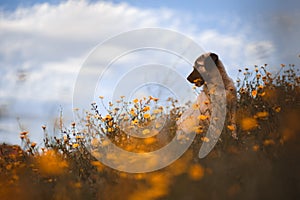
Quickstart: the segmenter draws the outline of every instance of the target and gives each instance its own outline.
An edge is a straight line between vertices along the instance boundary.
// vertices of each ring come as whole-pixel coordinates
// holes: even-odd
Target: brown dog
[[[203,77],[200,73],[201,72],[205,73],[209,76],[212,77],[210,81],[213,81],[213,77],[214,77],[213,73],[217,72],[221,75],[225,90],[226,94],[226,101],[227,105],[229,126],[232,131],[232,136],[237,139],[236,130],[236,105],[237,99],[236,88],[235,88],[233,80],[227,74],[223,64],[219,58],[215,53],[206,53],[197,58],[193,67],[194,69],[191,74],[187,77],[187,80],[192,83],[196,85],[194,86],[200,87],[204,85],[203,91],[208,98],[209,96],[209,92],[205,84],[205,81]],[[217,70],[213,69],[217,68]]]

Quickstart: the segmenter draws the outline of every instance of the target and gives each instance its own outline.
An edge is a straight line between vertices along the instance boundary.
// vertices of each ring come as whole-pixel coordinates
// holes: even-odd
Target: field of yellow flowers
[[[133,152],[150,152],[158,149],[167,144],[175,135],[177,127],[176,122],[185,109],[176,105],[177,101],[169,98],[169,106],[163,107],[155,103],[159,100],[154,97],[135,99],[131,102],[125,102],[122,96],[118,102],[110,103],[106,108],[107,114],[103,115],[96,103],[92,103],[90,111],[78,116],[79,122],[72,122],[66,129],[63,121],[59,122],[61,131],[57,136],[50,136],[47,126],[40,127],[44,133],[44,146],[38,146],[35,142],[30,140],[30,132],[24,131],[20,132],[21,146],[0,144],[0,199],[106,199],[141,199],[145,200],[156,199],[284,199],[300,199],[300,100],[300,83],[299,70],[293,65],[283,65],[278,73],[272,74],[267,70],[269,66],[265,65],[251,69],[239,70],[240,76],[236,82],[238,91],[237,114],[237,130],[226,122],[220,138],[217,144],[207,157],[199,160],[198,151],[202,143],[207,141],[204,135],[205,127],[198,126],[195,130],[197,134],[191,146],[180,158],[170,165],[162,169],[149,173],[138,173],[134,174],[117,171],[104,165],[97,159],[99,152],[88,151],[88,146],[105,146],[108,142],[101,136],[106,135],[111,142],[125,150]],[[148,134],[156,135],[144,139],[129,136],[126,132]],[[231,136],[232,130],[237,132],[237,140]],[[151,130],[143,127],[153,127]],[[200,118],[204,121],[209,119]]]

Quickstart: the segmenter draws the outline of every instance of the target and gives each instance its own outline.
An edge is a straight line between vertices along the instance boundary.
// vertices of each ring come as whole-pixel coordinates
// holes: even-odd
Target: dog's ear
[[[212,60],[216,63],[219,59],[217,54],[213,53],[210,53],[210,56]]]
[[[210,73],[212,69],[213,70],[215,65],[219,66],[218,65],[218,61],[219,59],[217,54],[213,53],[209,53],[205,59],[204,62],[204,66],[207,72],[208,70]]]

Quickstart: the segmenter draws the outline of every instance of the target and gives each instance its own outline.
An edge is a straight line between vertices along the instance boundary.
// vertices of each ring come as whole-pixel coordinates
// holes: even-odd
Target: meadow
[[[175,135],[177,127],[176,122],[187,108],[178,106],[176,99],[170,99],[167,107],[158,106],[156,97],[147,97],[127,102],[121,96],[119,102],[112,102],[108,105],[92,103],[91,110],[86,112],[76,111],[78,120],[74,122],[64,122],[61,116],[59,127],[59,133],[54,134],[50,133],[51,127],[41,126],[41,132],[44,136],[44,145],[40,146],[30,139],[30,131],[20,131],[21,146],[4,144],[0,144],[0,199],[128,199],[132,200],[139,199],[242,199],[300,199],[300,162],[299,158],[300,150],[300,85],[299,68],[293,65],[281,65],[280,70],[274,74],[270,73],[269,66],[265,65],[239,70],[239,77],[236,81],[238,99],[237,106],[237,130],[226,121],[217,145],[203,160],[198,158],[199,147],[208,140],[205,136],[205,127],[199,126],[195,127],[196,136],[191,146],[180,158],[170,165],[162,169],[148,173],[137,173],[133,174],[118,171],[104,165],[96,158],[98,152],[91,152],[89,146],[96,147],[108,145],[103,135],[107,136],[111,142],[125,150],[139,153],[157,150],[167,144]],[[146,135],[156,131],[157,135],[143,139],[130,136],[125,132],[139,131]],[[199,121],[209,122],[209,118],[199,117]],[[107,113],[101,114],[99,107],[104,107]],[[232,137],[232,131],[236,131],[238,140]],[[126,159],[126,158],[110,158],[112,159]],[[144,126],[154,128],[150,130]],[[100,102],[104,98],[100,96]]]

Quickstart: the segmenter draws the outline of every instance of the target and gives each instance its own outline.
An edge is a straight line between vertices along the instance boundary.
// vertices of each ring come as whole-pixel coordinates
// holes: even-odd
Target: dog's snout
[[[189,82],[194,84],[199,87],[203,85],[204,83],[203,77],[201,75],[198,71],[198,69],[197,71],[194,67],[194,69],[191,73],[187,78],[187,79]]]

